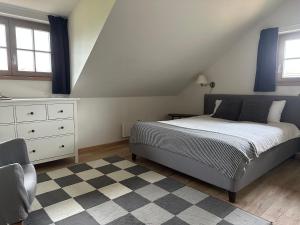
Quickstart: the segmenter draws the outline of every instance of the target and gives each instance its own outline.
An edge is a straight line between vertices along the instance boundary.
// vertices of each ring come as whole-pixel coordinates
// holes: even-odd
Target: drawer
[[[15,139],[15,130],[14,125],[0,125],[0,143],[3,142],[8,141],[14,139]]]
[[[52,105],[48,105],[48,111],[49,119],[58,119],[69,118],[73,118],[73,104],[50,104]]]
[[[27,123],[17,124],[17,135],[19,138],[30,139],[37,138],[54,136],[68,134],[73,134],[74,132],[74,121],[72,120],[62,120],[60,121],[49,121],[41,122]]]
[[[46,120],[46,106],[44,105],[29,105],[27,106],[16,106],[16,116],[17,122],[36,121],[41,121]]]
[[[74,135],[68,135],[70,136],[65,136],[59,137],[49,138],[34,140],[27,140],[26,142],[30,160],[32,162],[45,159],[66,155],[75,153],[74,152]]]
[[[13,123],[14,121],[13,106],[3,106],[5,107],[0,107],[0,123],[5,124]]]

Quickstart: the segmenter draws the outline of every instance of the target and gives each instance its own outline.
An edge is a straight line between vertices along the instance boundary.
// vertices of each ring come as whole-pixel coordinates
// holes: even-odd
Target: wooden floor
[[[273,222],[274,225],[300,225],[300,159],[290,159],[279,167],[270,172],[238,193],[237,203],[235,205],[251,213]],[[220,189],[180,173],[144,159],[138,158],[136,162],[164,175],[169,176],[205,193],[224,200],[227,200],[227,193]],[[118,155],[130,160],[131,157],[127,143],[119,143],[121,144],[109,145],[91,149],[88,151],[81,151],[79,158],[80,162],[90,161],[112,155]],[[63,160],[39,165],[37,169],[39,173],[64,167],[74,163],[73,159]]]

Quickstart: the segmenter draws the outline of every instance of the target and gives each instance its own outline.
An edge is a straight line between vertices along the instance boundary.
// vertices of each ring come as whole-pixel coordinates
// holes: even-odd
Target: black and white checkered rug
[[[271,223],[237,208],[226,202],[216,199],[165,176],[161,175],[146,168],[124,159],[117,156],[101,159],[83,164],[81,164],[38,175],[38,184],[37,195],[32,207],[32,211],[24,224],[29,225],[102,225],[106,224],[111,225],[158,225],[162,224],[167,225],[218,225],[270,225]]]

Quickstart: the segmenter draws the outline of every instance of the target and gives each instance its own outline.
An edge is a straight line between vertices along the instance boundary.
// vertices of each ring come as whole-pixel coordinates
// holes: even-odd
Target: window
[[[299,85],[300,81],[300,32],[296,32],[294,33],[284,34],[280,36],[279,47],[278,62],[278,66],[279,82],[283,84],[292,85]]]
[[[5,71],[9,71],[10,69],[9,55],[8,42],[7,43],[8,38],[7,21],[0,18],[0,75],[5,74]]]
[[[9,79],[32,79],[47,80],[51,79],[51,74],[52,70],[51,63],[51,53],[50,40],[49,25],[3,17],[0,17],[0,78]]]

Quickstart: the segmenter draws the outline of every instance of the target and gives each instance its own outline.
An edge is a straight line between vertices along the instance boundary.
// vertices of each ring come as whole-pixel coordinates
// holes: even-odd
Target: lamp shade
[[[201,74],[200,74],[197,79],[196,83],[202,85],[207,85],[208,83],[208,81],[205,75]]]

